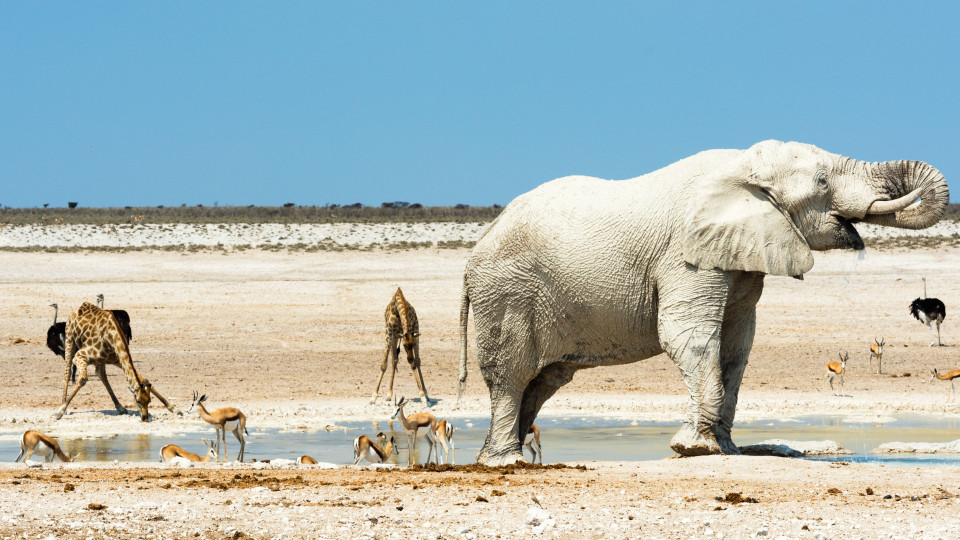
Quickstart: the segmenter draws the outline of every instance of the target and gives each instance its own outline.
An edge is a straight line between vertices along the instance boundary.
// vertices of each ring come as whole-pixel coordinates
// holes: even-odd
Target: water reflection
[[[752,444],[769,439],[804,440],[835,440],[855,455],[827,458],[917,466],[950,465],[960,466],[960,456],[951,454],[921,455],[910,454],[878,455],[868,453],[882,443],[894,441],[927,442],[947,442],[960,438],[960,419],[903,415],[890,422],[839,416],[816,416],[787,420],[770,420],[737,423],[734,432],[735,439],[740,445]],[[623,419],[540,417],[536,422],[541,428],[541,441],[545,451],[544,462],[601,460],[608,461],[626,461],[659,459],[671,456],[668,442],[680,425],[675,423],[640,422]],[[353,440],[363,434],[374,440],[379,432],[396,439],[399,455],[390,456],[389,463],[404,465],[410,460],[407,436],[397,421],[367,421],[342,424],[348,429],[325,432],[265,430],[251,433],[247,438],[246,459],[264,460],[282,458],[294,460],[301,455],[309,455],[321,462],[348,464],[353,462]],[[166,444],[176,444],[203,456],[204,446],[201,439],[210,436],[209,430],[171,436],[140,434],[78,439],[60,439],[61,446],[79,461],[159,461],[159,449]],[[453,419],[456,430],[454,436],[459,464],[472,463],[486,436],[489,418]],[[19,437],[8,435],[0,439],[0,458],[11,462],[19,452]],[[418,437],[414,459],[418,463],[425,463],[429,447],[425,437]]]

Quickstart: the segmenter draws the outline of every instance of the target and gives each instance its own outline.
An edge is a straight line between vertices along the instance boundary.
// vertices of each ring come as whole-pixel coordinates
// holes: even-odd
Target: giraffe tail
[[[461,346],[460,365],[458,380],[457,401],[458,404],[465,390],[467,375],[467,331],[470,301],[467,287],[466,276],[465,274],[461,298],[460,309],[460,342]]]

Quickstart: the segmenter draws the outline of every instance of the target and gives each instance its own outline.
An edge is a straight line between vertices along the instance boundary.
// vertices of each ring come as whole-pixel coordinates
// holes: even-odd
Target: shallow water
[[[848,461],[875,462],[890,466],[960,466],[960,454],[869,454],[882,443],[896,441],[923,442],[947,442],[960,438],[960,419],[902,415],[888,422],[877,422],[842,416],[815,416],[786,420],[769,420],[737,423],[734,430],[735,441],[742,446],[776,438],[790,440],[834,440],[855,454],[809,458]],[[635,422],[620,419],[543,417],[538,419],[545,463],[594,460],[609,461],[653,460],[671,456],[669,441],[679,427],[679,423]],[[353,440],[361,434],[373,438],[380,430],[395,437],[401,453],[390,461],[404,466],[408,458],[407,440],[398,422],[355,422],[343,424],[344,429],[330,431],[263,430],[250,432],[246,439],[245,460],[293,459],[306,454],[321,462],[344,464],[353,463]],[[213,438],[212,430],[170,436],[135,435],[59,440],[63,449],[82,461],[159,461],[159,449],[166,444],[176,444],[203,456],[205,447],[200,438]],[[455,419],[456,464],[471,463],[485,438],[489,419]],[[19,452],[19,436],[8,434],[0,438],[0,459],[11,462]],[[422,437],[417,442],[417,462],[424,463],[429,446]],[[235,460],[240,444],[228,433],[227,446],[229,458]]]

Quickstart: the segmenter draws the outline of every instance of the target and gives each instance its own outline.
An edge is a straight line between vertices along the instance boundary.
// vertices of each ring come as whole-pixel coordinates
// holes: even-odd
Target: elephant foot
[[[738,447],[732,440],[729,430],[722,426],[717,428],[716,435],[716,439],[720,446],[721,452],[725,455],[741,455]]]
[[[520,453],[516,453],[512,454],[508,454],[496,457],[487,457],[482,459],[478,458],[478,463],[484,465],[492,467],[510,465],[521,462],[526,462],[527,460]]]
[[[693,424],[685,423],[671,441],[671,448],[677,453],[683,456],[695,456],[732,453],[739,455],[739,451],[728,437],[729,444],[721,445],[717,437],[709,426],[703,426],[698,430]]]
[[[499,452],[493,451],[489,451],[485,445],[477,454],[476,459],[478,464],[494,467],[506,465],[511,465],[520,462],[527,462],[519,448],[512,449]]]

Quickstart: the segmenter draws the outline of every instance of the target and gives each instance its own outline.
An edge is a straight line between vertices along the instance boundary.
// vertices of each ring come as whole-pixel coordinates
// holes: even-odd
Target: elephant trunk
[[[878,198],[870,203],[862,222],[908,229],[921,229],[931,226],[939,221],[944,212],[949,200],[949,190],[945,179],[939,171],[926,163],[914,161],[894,161],[889,162],[866,164],[867,176],[872,179]]]

